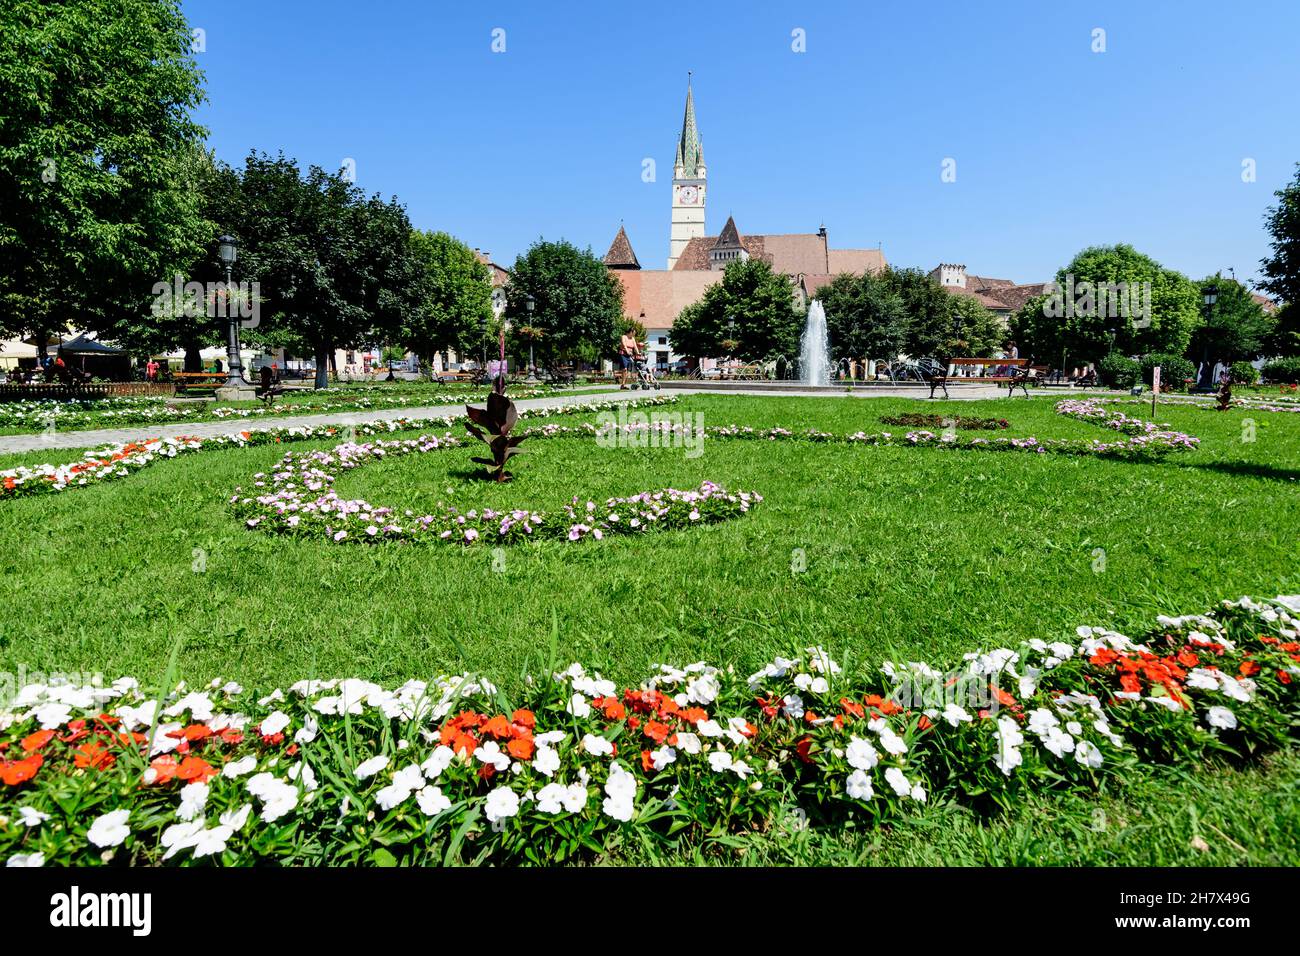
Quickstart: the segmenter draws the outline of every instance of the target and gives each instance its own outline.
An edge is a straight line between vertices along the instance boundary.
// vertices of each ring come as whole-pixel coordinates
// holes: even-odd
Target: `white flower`
[[[358,779],[367,779],[387,767],[389,763],[389,756],[381,754],[369,759],[360,764],[354,771],[355,775]]]
[[[1093,769],[1100,767],[1103,761],[1102,754],[1096,746],[1086,741],[1079,741],[1075,750],[1075,758],[1081,764]]]
[[[425,781],[423,772],[421,767],[412,763],[393,774],[393,784],[413,791],[422,787]]]
[[[252,755],[248,755],[238,760],[232,761],[224,765],[222,769],[222,776],[228,779],[235,779],[254,770],[257,764],[257,758]]]
[[[850,766],[863,771],[873,768],[879,760],[879,756],[873,745],[869,741],[853,736],[850,741],[846,751],[847,760]]]
[[[661,770],[676,760],[676,753],[673,747],[663,746],[651,752],[650,757],[652,767],[657,771]]]
[[[1024,737],[1020,732],[1014,720],[1008,717],[999,717],[998,722],[999,751],[995,761],[999,769],[1004,775],[1009,776],[1012,770],[1023,763],[1023,757],[1018,748],[1024,741]]]
[[[882,748],[887,752],[893,755],[901,755],[907,751],[907,744],[890,728],[884,725],[879,732],[879,738]]]
[[[922,803],[926,801],[927,794],[923,787],[918,784],[913,786],[910,795],[911,799]]]
[[[584,718],[589,716],[591,712],[591,708],[586,698],[581,693],[574,693],[566,707],[566,711],[578,718]]]
[[[1075,740],[1070,734],[1065,732],[1058,727],[1050,727],[1047,732],[1040,737],[1044,747],[1059,758],[1063,758],[1065,754],[1075,751]]]
[[[564,811],[563,802],[568,788],[558,783],[549,783],[537,792],[537,809],[541,812],[556,815]]]
[[[559,768],[561,763],[557,750],[550,746],[538,745],[533,761],[533,767],[535,771],[550,778]]]
[[[1178,701],[1166,696],[1148,696],[1144,699],[1149,702],[1160,706],[1172,712],[1179,712],[1184,708]]]
[[[594,756],[605,756],[612,755],[614,751],[614,747],[611,741],[605,738],[588,733],[583,738],[582,743],[582,747],[585,752]]]
[[[376,803],[383,811],[388,811],[404,802],[411,796],[412,792],[410,788],[393,784],[378,789],[375,794]]]
[[[846,792],[852,798],[860,800],[868,800],[875,796],[870,776],[863,769],[857,769],[850,774],[846,782]]]
[[[474,753],[476,759],[486,764],[491,764],[498,772],[507,770],[510,766],[510,759],[508,755],[500,750],[499,745],[494,741],[488,741],[478,746]],[[610,747],[612,752],[612,743]]]
[[[433,816],[450,808],[451,802],[438,787],[426,785],[416,793],[416,801],[421,811],[428,816]]]
[[[162,859],[169,859],[182,850],[192,847],[205,826],[205,820],[199,819],[171,825],[164,830],[160,838],[160,844],[167,850]]]
[[[16,854],[8,858],[6,862],[6,867],[43,867],[45,862],[44,854],[40,852],[35,852],[30,854]]]
[[[441,774],[451,763],[454,758],[454,752],[449,746],[441,745],[434,749],[430,755],[419,767],[430,781],[436,781]]]
[[[566,788],[563,798],[564,807],[571,813],[581,812],[585,807],[589,798],[589,794],[585,784],[575,783]]]
[[[201,830],[193,840],[193,856],[197,858],[223,852],[232,833],[232,829],[224,824],[215,827]]]
[[[676,735],[678,740],[677,749],[690,755],[698,755],[702,750],[702,742],[697,734],[690,732],[678,732]]]
[[[181,802],[176,812],[176,816],[183,821],[190,821],[202,816],[209,792],[209,785],[205,782],[196,781],[185,786],[181,790]]]
[[[606,815],[623,822],[630,821],[634,813],[634,802],[637,784],[634,778],[620,765],[616,763],[611,765],[610,772],[605,785],[606,796],[601,806]]]
[[[912,785],[907,779],[903,772],[898,767],[890,767],[885,770],[885,777],[886,781],[893,789],[897,795],[905,797],[910,796],[912,789]]]
[[[786,696],[783,700],[782,705],[782,709],[785,715],[794,719],[801,719],[805,710],[803,700],[799,695],[792,694]]]
[[[279,710],[275,710],[262,721],[260,726],[259,731],[262,736],[272,736],[284,730],[290,724],[290,719],[288,715]]]
[[[970,722],[973,718],[966,710],[955,703],[951,702],[945,705],[942,716],[951,726],[955,727],[962,722]]]
[[[1054,728],[1059,727],[1059,719],[1049,709],[1039,708],[1029,712],[1028,717],[1028,729],[1033,733],[1040,736],[1046,735]]]
[[[519,800],[518,795],[507,787],[501,785],[489,793],[485,803],[485,813],[489,822],[494,823],[498,820],[509,818],[517,814],[519,806]]]
[[[708,756],[708,763],[713,771],[719,773],[723,772],[731,768],[732,764],[732,758],[729,752],[723,751],[713,751]]]
[[[1220,729],[1234,729],[1237,725],[1237,720],[1234,713],[1230,709],[1220,706],[1215,706],[1208,709],[1206,720],[1210,726]]]
[[[246,823],[252,810],[252,803],[246,803],[236,810],[223,812],[219,818],[220,825],[230,828],[231,831],[237,831],[242,829]]]
[[[25,827],[31,828],[39,825],[50,818],[49,814],[39,811],[32,807],[28,806],[19,807],[19,813],[21,821]]]
[[[127,823],[130,813],[128,809],[119,809],[104,814],[98,817],[91,826],[87,834],[87,839],[94,845],[105,848],[119,846],[130,833],[130,828]]]

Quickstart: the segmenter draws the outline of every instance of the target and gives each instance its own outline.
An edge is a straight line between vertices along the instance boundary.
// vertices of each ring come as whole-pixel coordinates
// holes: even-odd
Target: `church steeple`
[[[677,146],[674,168],[675,178],[692,178],[703,177],[704,163],[702,144],[697,127],[692,88],[688,73],[688,88],[682,130]]]
[[[706,167],[696,119],[691,80],[688,72],[688,87],[681,134],[677,140],[674,167],[672,211],[670,235],[670,251],[667,268],[672,269],[692,238],[705,236]]]

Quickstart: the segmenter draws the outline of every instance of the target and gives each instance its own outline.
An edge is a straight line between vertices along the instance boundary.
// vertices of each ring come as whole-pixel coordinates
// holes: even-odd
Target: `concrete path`
[[[210,422],[143,425],[86,431],[59,431],[50,436],[44,433],[0,437],[0,455],[42,450],[93,448],[133,441],[143,437],[212,436],[233,434],[250,427],[287,427],[298,425],[348,424],[404,418],[421,418],[463,414],[464,402],[440,405],[350,412],[339,411],[310,415],[249,417]],[[610,385],[605,391],[571,396],[560,395],[517,401],[518,407],[532,409],[602,401],[631,401],[655,394],[665,396],[702,394],[721,395],[760,395],[768,397],[867,398],[909,398],[928,402],[928,390],[915,387],[876,387],[828,392],[776,391],[753,388],[734,388],[723,391],[708,388],[676,387],[654,393],[619,389]],[[950,386],[952,401],[1005,398],[1005,389],[994,386]],[[1063,397],[1082,394],[1074,390],[1052,390],[1051,395]]]

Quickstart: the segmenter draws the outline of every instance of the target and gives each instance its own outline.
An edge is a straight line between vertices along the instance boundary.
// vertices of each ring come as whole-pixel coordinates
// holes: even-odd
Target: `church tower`
[[[705,236],[706,167],[704,162],[701,142],[696,124],[692,90],[688,73],[688,88],[682,132],[678,141],[674,166],[670,247],[667,268],[672,270],[691,239]]]

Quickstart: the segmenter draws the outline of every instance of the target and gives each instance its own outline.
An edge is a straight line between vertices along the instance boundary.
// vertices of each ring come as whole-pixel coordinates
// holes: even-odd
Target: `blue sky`
[[[1042,282],[1084,245],[1125,241],[1196,278],[1234,266],[1238,278],[1253,278],[1268,248],[1261,217],[1300,159],[1300,128],[1293,101],[1300,84],[1300,4],[1288,0],[1237,5],[1205,2],[854,2],[710,4],[447,3],[442,0],[182,0],[191,25],[205,30],[207,51],[197,54],[211,99],[200,112],[218,156],[235,164],[253,147],[333,169],[352,158],[361,187],[400,198],[417,227],[449,231],[507,265],[537,237],[562,238],[604,254],[622,219],[644,268],[663,268],[667,256],[673,150],[681,122],[687,70],[691,69],[709,180],[708,229],[716,234],[731,213],[743,233],[813,232],[825,222],[834,248],[876,247],[898,266],[962,262],[975,274]],[[656,160],[657,181],[642,182],[643,159]],[[956,160],[956,182],[940,181],[946,158]],[[1105,53],[1091,52],[1095,28],[1105,29]],[[1245,159],[1255,161],[1256,182],[1241,181]],[[504,29],[505,52],[493,53],[493,30]],[[795,29],[804,30],[806,53],[792,51]]]

